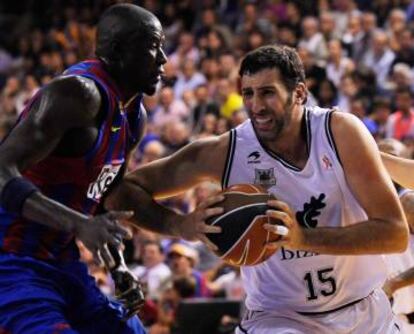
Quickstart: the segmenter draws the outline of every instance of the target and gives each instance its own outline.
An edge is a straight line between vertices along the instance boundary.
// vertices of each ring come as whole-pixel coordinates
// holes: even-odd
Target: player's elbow
[[[401,219],[400,221],[394,223],[393,230],[391,234],[392,235],[393,247],[393,253],[399,253],[403,252],[407,249],[409,240],[409,232],[408,225],[405,219]]]

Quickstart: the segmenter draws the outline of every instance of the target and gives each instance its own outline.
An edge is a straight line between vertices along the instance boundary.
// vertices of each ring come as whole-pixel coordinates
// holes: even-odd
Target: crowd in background
[[[248,117],[238,90],[238,63],[245,53],[262,45],[273,43],[285,44],[296,48],[304,64],[309,92],[307,106],[338,107],[341,111],[352,113],[359,117],[376,139],[394,138],[403,142],[410,148],[410,156],[414,148],[414,112],[413,107],[414,79],[414,2],[407,0],[324,0],[303,1],[277,0],[247,1],[237,0],[163,1],[147,0],[137,2],[158,16],[162,22],[166,36],[165,48],[168,58],[162,85],[154,96],[146,96],[143,101],[149,117],[147,133],[130,162],[131,169],[175,152],[190,141],[207,136],[219,135],[243,122]],[[35,92],[70,65],[93,56],[96,23],[103,10],[117,1],[104,0],[74,1],[53,0],[33,1],[2,1],[0,5],[0,139],[6,135],[26,103]],[[244,299],[238,271],[225,265],[202,245],[164,238],[146,231],[136,230],[133,241],[125,244],[125,251],[130,268],[146,283],[148,300],[141,315],[153,334],[168,333],[174,322],[174,314],[181,299],[196,297],[220,297]],[[205,183],[189,192],[168,200],[164,204],[181,212],[189,212],[201,201],[221,188],[217,185]],[[84,250],[83,255],[103,290],[109,294],[113,294],[113,287],[107,273],[93,264],[90,255]]]

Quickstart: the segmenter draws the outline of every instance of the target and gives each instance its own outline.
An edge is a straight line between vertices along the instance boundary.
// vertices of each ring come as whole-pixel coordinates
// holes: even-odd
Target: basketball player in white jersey
[[[384,256],[387,267],[388,277],[383,288],[388,297],[393,299],[392,308],[394,313],[404,320],[401,324],[407,333],[414,333],[414,191],[409,189],[402,188],[398,184],[394,184],[398,193],[406,216],[410,232],[409,242],[409,246],[405,252],[397,254],[390,254]],[[391,138],[387,138],[378,142],[379,151],[398,157],[408,157],[408,151],[407,146],[395,139]]]
[[[247,312],[236,333],[271,334],[280,333],[321,334],[330,333],[383,334],[400,333],[399,326],[394,317],[387,298],[381,288],[385,279],[385,268],[381,256],[375,254],[402,252],[407,248],[408,229],[396,191],[382,164],[376,144],[362,123],[352,115],[314,107],[304,107],[307,96],[303,66],[296,52],[292,48],[277,46],[265,46],[250,52],[242,61],[240,71],[242,96],[250,118],[235,129],[218,137],[197,140],[169,157],[156,161],[129,174],[116,190],[118,201],[110,203],[109,207],[135,210],[134,223],[150,230],[191,240],[200,239],[213,247],[204,233],[219,233],[219,227],[205,225],[204,219],[223,212],[219,205],[222,195],[205,200],[192,214],[180,215],[159,205],[153,200],[178,193],[206,180],[221,182],[223,187],[239,183],[254,183],[265,187],[279,199],[269,201],[268,215],[282,220],[286,228],[281,230],[275,225],[264,225],[273,233],[288,232],[281,240],[267,247],[278,247],[278,251],[266,261],[256,266],[241,268],[243,283],[247,294],[246,303]]]

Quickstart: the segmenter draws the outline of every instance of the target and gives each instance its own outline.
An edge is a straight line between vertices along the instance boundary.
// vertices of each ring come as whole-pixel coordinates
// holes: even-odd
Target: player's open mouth
[[[262,130],[268,130],[271,128],[272,124],[272,117],[268,116],[266,116],[256,117],[258,116],[254,117],[254,122],[257,129]]]

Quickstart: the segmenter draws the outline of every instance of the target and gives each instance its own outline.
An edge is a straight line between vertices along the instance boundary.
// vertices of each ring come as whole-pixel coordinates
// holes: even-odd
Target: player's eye
[[[253,96],[253,92],[249,91],[244,91],[243,93],[242,91],[242,96],[244,99],[248,99],[252,97]]]

